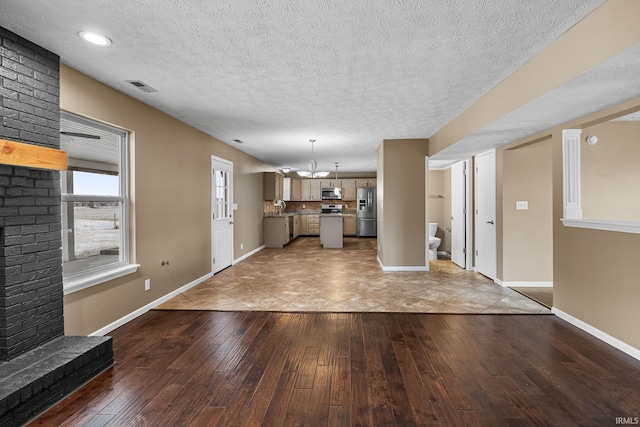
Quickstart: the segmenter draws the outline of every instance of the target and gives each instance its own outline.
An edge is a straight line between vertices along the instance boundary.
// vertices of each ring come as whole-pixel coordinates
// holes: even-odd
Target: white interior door
[[[476,194],[476,268],[478,272],[492,279],[496,280],[496,171],[495,150],[476,156],[475,170]]]
[[[466,161],[461,161],[451,165],[451,257],[452,261],[461,267],[466,269],[466,173]]]
[[[216,157],[212,156],[212,194],[211,198],[212,208],[212,223],[211,227],[212,249],[212,271],[214,274],[231,265],[233,261],[233,202],[232,198],[233,192],[233,163]]]

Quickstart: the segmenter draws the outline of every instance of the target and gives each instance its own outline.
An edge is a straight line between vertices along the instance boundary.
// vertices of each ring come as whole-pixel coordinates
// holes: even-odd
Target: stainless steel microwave
[[[324,200],[341,200],[342,198],[342,189],[338,187],[331,187],[329,188],[322,188],[321,191],[321,199]]]

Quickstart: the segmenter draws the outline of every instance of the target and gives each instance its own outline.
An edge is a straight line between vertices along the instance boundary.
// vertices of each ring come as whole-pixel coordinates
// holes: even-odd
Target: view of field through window
[[[99,255],[117,255],[119,240],[119,206],[114,204],[86,203],[75,203],[73,209],[74,215],[74,231],[75,259]]]

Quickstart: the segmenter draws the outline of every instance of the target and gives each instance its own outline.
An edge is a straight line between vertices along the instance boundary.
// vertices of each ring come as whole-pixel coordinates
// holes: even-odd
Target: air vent
[[[142,81],[137,80],[135,81],[127,81],[125,82],[129,83],[142,91],[147,93],[158,92],[157,90],[151,87]]]

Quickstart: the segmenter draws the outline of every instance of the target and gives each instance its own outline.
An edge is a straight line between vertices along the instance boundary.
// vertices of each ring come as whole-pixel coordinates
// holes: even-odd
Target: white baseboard
[[[545,282],[529,281],[526,281],[522,282],[504,282],[504,286],[513,287],[549,287],[549,288],[553,287],[553,282]]]
[[[209,273],[175,290],[148,304],[92,333],[88,336],[103,336],[154,308],[161,304],[178,295],[206,280],[213,277],[213,273]],[[263,245],[233,261],[233,265],[251,256],[265,248],[265,246]]]
[[[183,292],[212,277],[214,273],[209,273],[185,285],[138,309],[133,312],[128,314],[106,326],[88,335],[90,336],[103,336],[134,319]]]
[[[555,315],[573,325],[579,328],[612,346],[636,359],[640,360],[640,349],[635,348],[616,338],[586,323],[555,307],[553,307],[551,311]]]
[[[494,282],[499,285],[503,287],[507,287],[507,285],[501,280],[496,278],[495,280],[494,278]]]
[[[260,251],[264,249],[265,247],[265,245],[263,245],[259,247],[234,260],[233,263],[234,264],[235,264],[246,259]]]
[[[410,271],[429,271],[429,265],[423,266],[384,266],[379,257],[377,257],[377,260],[381,267],[383,271],[387,272]]]

